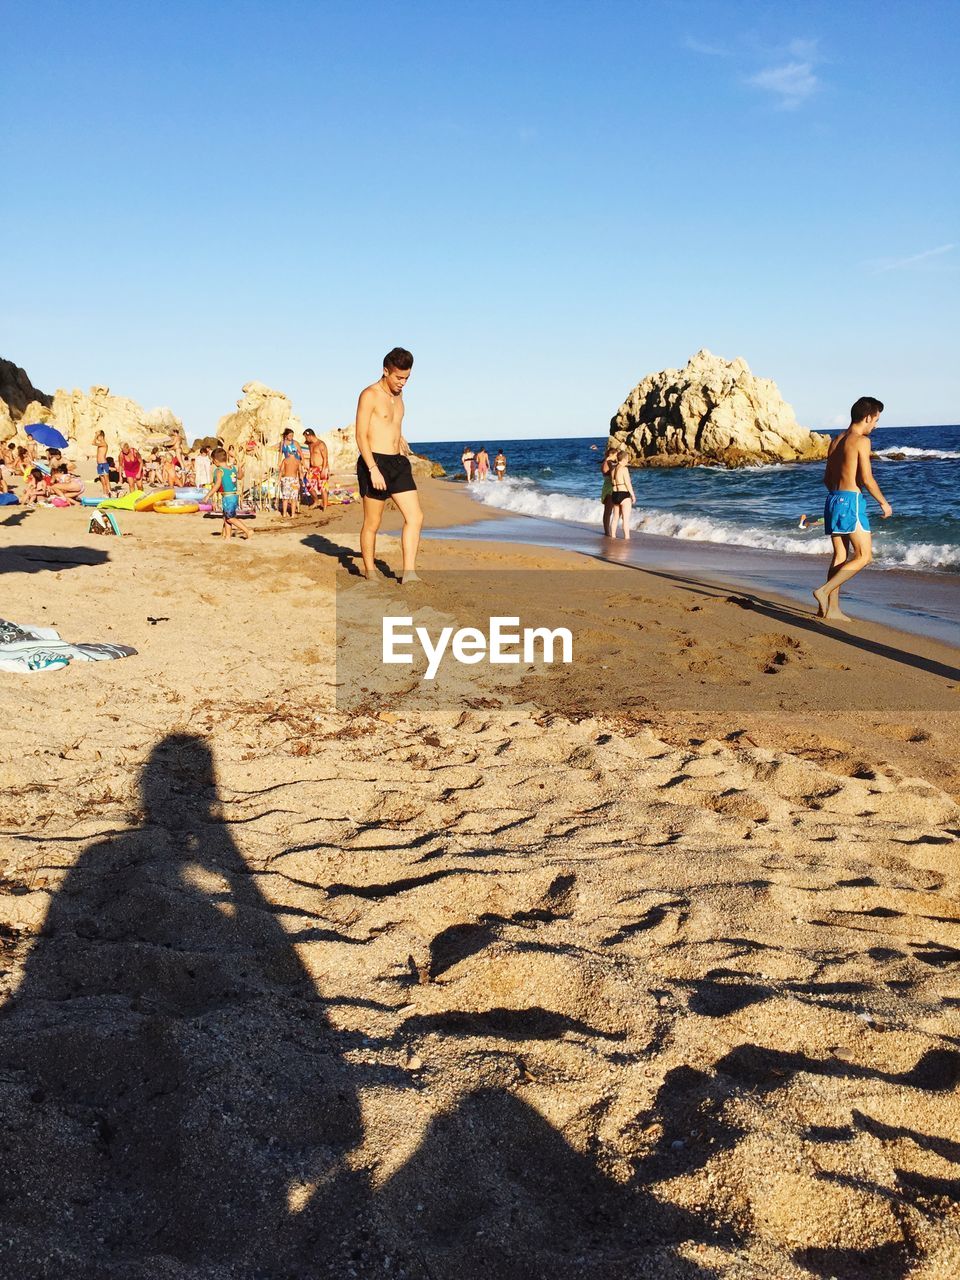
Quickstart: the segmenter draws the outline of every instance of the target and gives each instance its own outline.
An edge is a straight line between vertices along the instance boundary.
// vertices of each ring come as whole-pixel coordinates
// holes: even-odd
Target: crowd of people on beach
[[[235,473],[236,491],[242,494],[245,465],[259,447],[255,440],[239,447],[217,440],[214,444],[198,443],[191,451],[182,432],[176,431],[164,444],[143,452],[125,441],[112,453],[104,431],[98,431],[94,437],[97,494],[108,499],[153,489],[199,489],[222,501],[222,487],[217,481],[217,471],[227,469]],[[88,489],[75,459],[65,459],[61,448],[45,448],[28,436],[24,444],[0,443],[0,495],[11,495],[24,508],[77,506]],[[302,501],[325,511],[330,498],[330,465],[326,443],[310,428],[304,432],[302,443],[296,440],[292,428],[284,431],[271,470],[277,471],[273,504],[282,518],[297,515]]]

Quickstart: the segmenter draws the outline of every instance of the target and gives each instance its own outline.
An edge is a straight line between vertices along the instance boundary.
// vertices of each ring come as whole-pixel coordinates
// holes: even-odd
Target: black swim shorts
[[[385,454],[373,452],[373,457],[386,483],[386,489],[378,489],[373,486],[369,469],[361,455],[357,462],[357,473],[361,497],[385,500],[395,494],[417,490],[409,458],[401,454]]]

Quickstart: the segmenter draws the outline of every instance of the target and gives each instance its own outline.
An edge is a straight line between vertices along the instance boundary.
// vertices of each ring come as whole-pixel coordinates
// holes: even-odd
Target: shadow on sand
[[[377,1061],[383,1042],[339,1030],[219,814],[212,757],[202,739],[174,734],[157,744],[141,774],[141,824],[86,848],[54,897],[19,986],[0,1015],[0,1119],[5,1144],[0,1170],[0,1274],[23,1280],[70,1276],[71,1280],[368,1277],[447,1278],[626,1277],[661,1256],[671,1277],[705,1280],[714,1273],[676,1257],[676,1241],[713,1236],[706,1223],[608,1179],[523,1100],[502,1089],[478,1089],[432,1120],[412,1158],[388,1180],[377,1185],[375,1157],[363,1154],[362,1090],[391,1090],[402,1109],[404,1092],[421,1087],[415,1075]],[[349,1050],[362,1047],[364,1065],[348,1061]]]
[[[78,567],[102,565],[111,558],[106,551],[82,546],[57,548],[50,546],[15,545],[0,548],[0,573],[10,572],[27,573],[40,572],[45,570],[56,571]]]
[[[623,1184],[607,1176],[592,1155],[575,1150],[516,1089],[474,1088],[446,1107],[421,1076],[393,1065],[416,1017],[405,1016],[386,1039],[338,1029],[331,1012],[339,1006],[367,1007],[371,1000],[320,994],[221,817],[211,754],[199,737],[173,734],[155,746],[142,772],[140,824],[87,847],[60,885],[16,991],[0,1014],[0,1275],[17,1280],[437,1280],[710,1280],[720,1273],[689,1258],[690,1246],[715,1244],[735,1254],[745,1242],[743,1224],[672,1206],[663,1185],[699,1171],[746,1136],[729,1099],[746,1093],[754,1104],[802,1079],[848,1081],[945,1096],[960,1086],[960,1051],[933,1047],[900,1073],[746,1043],[732,1048],[705,1071],[682,1065],[667,1071],[649,1110],[634,1117],[633,1130],[658,1134]],[[388,1176],[379,1176],[378,1134],[365,1132],[362,1099],[369,1090],[402,1118],[408,1095],[423,1090],[434,1109],[409,1160]],[[903,1280],[914,1257],[907,1240],[869,1250],[796,1247],[793,1260],[811,1275],[849,1280]],[[555,1014],[528,1009],[495,1011],[497,1018],[448,1014],[419,1028],[435,1035],[491,1035],[498,1043],[560,1033]],[[933,1213],[931,1196],[956,1195],[959,1181],[896,1170],[896,1192],[838,1172],[820,1175]],[[807,1133],[811,1141],[835,1142],[865,1129],[879,1141],[903,1137],[952,1161],[960,1148],[952,1139],[886,1125],[854,1109],[848,1125]],[[704,982],[687,983],[690,1012],[716,1020],[767,996],[765,989]],[[345,941],[336,932],[306,928],[293,936],[321,944]],[[423,1097],[410,1100],[411,1124],[426,1111]]]

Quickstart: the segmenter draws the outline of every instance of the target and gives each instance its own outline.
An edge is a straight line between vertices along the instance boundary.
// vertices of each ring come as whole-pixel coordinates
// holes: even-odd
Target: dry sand
[[[90,537],[82,511],[15,513],[0,521],[1,617],[58,626],[66,638],[135,644],[138,657],[28,677],[2,675],[0,1111],[0,1275],[29,1278],[409,1277],[416,1280],[818,1277],[947,1280],[960,1274],[960,908],[957,651],[874,627],[822,628],[793,605],[534,548],[458,542],[425,544],[422,585],[403,598],[418,615],[469,620],[541,579],[536,608],[568,619],[577,638],[576,665],[425,691],[407,670],[391,696],[337,709],[337,685],[396,584],[369,587],[354,580],[355,510],[281,527],[262,519],[251,543],[219,543],[212,520],[122,514],[123,540]],[[432,524],[462,521],[468,498],[436,482],[424,487]],[[371,622],[343,633],[356,592],[370,592]]]

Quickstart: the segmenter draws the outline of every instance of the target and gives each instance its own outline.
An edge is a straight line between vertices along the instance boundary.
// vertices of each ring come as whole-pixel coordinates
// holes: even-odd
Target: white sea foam
[[[641,533],[686,540],[747,547],[823,557],[828,545],[819,526],[809,531],[778,534],[766,529],[719,520],[704,516],[644,508],[631,513],[631,528]],[[570,523],[602,525],[602,506],[599,500],[572,495],[546,492],[523,477],[494,483],[472,483],[469,491],[485,505],[528,516]],[[888,538],[881,530],[874,543],[875,564],[881,567],[960,570],[960,547],[950,544],[910,543]]]
[[[877,457],[898,460],[936,459],[955,460],[960,459],[960,451],[929,449],[910,446],[886,445],[882,448],[874,451]]]

